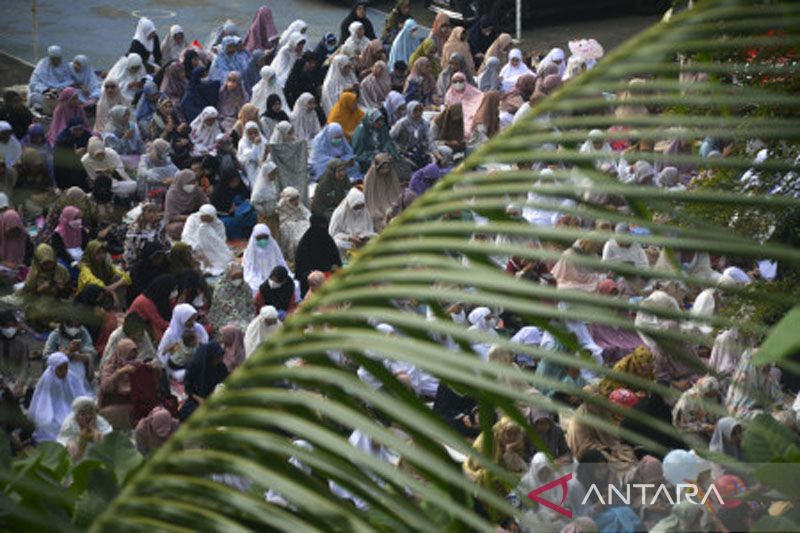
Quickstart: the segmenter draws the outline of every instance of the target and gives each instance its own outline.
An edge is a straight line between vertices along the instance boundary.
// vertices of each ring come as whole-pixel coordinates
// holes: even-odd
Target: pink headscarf
[[[457,103],[461,103],[462,107],[464,122],[464,131],[467,132],[471,131],[472,122],[483,98],[483,93],[478,89],[466,81],[466,77],[464,73],[458,72],[451,77],[451,84],[445,96],[445,106],[451,106]],[[455,90],[454,85],[458,81],[465,82],[465,91],[460,93]]]
[[[229,371],[232,371],[245,361],[244,334],[239,326],[232,324],[224,325],[220,330],[221,341],[225,348],[223,361]]]
[[[141,419],[138,423],[135,430],[137,443],[144,444],[148,451],[155,449],[162,445],[178,427],[179,423],[170,413],[167,409],[161,406],[155,406],[146,417]]]
[[[58,103],[55,108],[52,120],[48,134],[48,140],[53,147],[57,137],[66,127],[70,119],[74,117],[78,117],[82,119],[85,126],[88,127],[88,121],[87,116],[83,107],[79,102],[77,108],[72,107],[70,100],[79,93],[72,87],[66,87],[60,93],[58,99]]]
[[[257,12],[248,30],[245,41],[245,48],[250,52],[256,49],[267,49],[269,43],[279,37],[279,33],[274,23],[271,9],[266,6],[261,6]]]
[[[71,206],[66,206],[62,211],[59,218],[59,223],[55,231],[60,235],[66,248],[73,248],[81,246],[82,242],[82,226],[74,229],[69,222],[80,218],[82,212],[77,207]]]
[[[5,262],[9,262],[15,265],[20,265],[24,261],[26,246],[26,230],[22,222],[20,215],[13,209],[6,209],[0,216],[0,259]],[[10,239],[7,235],[7,231],[17,227],[20,231],[16,237]]]

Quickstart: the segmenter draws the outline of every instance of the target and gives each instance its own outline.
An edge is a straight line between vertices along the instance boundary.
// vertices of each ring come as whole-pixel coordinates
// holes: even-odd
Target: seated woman
[[[301,294],[304,297],[309,288],[308,277],[313,272],[320,272],[329,274],[342,265],[341,257],[335,242],[328,231],[328,220],[323,216],[315,214],[310,217],[310,226],[299,242],[296,252],[295,265],[296,279],[300,282]]]
[[[456,103],[447,107],[435,117],[431,123],[431,134],[438,145],[443,145],[449,148],[455,153],[463,153],[466,148],[464,129],[464,123],[463,108],[461,103]]]
[[[250,191],[241,178],[240,172],[234,165],[231,159],[226,158],[220,165],[219,173],[210,202],[219,214],[219,218],[224,226],[228,240],[247,238],[257,222],[257,214],[249,200],[251,195]]]
[[[391,129],[390,134],[397,145],[400,153],[411,162],[414,169],[418,169],[430,163],[433,155],[437,153],[437,147],[430,133],[429,127],[423,118],[423,105],[415,101],[408,103],[406,116],[399,120]]]
[[[162,95],[157,104],[155,111],[148,124],[147,131],[148,137],[152,139],[160,139],[168,142],[172,150],[171,161],[179,168],[186,168],[190,165],[191,159],[192,144],[190,139],[191,127],[179,118],[174,102],[167,95]]]
[[[261,121],[261,125],[265,138],[269,139],[272,135],[274,130],[280,122],[289,121],[290,119],[284,106],[284,100],[281,93],[276,94],[274,93],[266,97],[265,110],[262,115]]]
[[[388,154],[393,157],[397,157],[398,153],[397,147],[391,138],[388,127],[382,113],[376,109],[371,109],[355,130],[352,140],[352,146],[355,159],[358,163],[362,172],[367,172],[376,156],[381,153]]]
[[[146,152],[139,161],[138,173],[139,189],[139,195],[144,198],[149,198],[152,192],[159,189],[166,190],[175,175],[178,171],[178,167],[175,165],[170,157],[170,153],[172,149],[168,141],[160,138],[156,138],[150,144]]]
[[[201,271],[205,274],[216,276],[221,274],[233,258],[231,249],[227,246],[225,225],[217,216],[217,212],[213,205],[205,204],[199,210],[188,217],[181,236],[181,241],[190,245],[201,263]]]
[[[92,339],[96,354],[103,354],[110,335],[117,327],[117,315],[111,311],[113,301],[103,289],[95,285],[88,285],[84,290],[75,296],[75,310],[83,317],[83,322]]]
[[[624,444],[611,433],[600,429],[593,424],[580,417],[573,417],[570,421],[566,436],[567,444],[575,457],[580,457],[589,452],[595,451],[601,453],[616,471],[623,471],[631,467],[637,462],[632,449]],[[590,415],[612,424],[610,413],[592,402],[583,402],[576,412],[583,417]]]
[[[91,389],[90,383],[94,380],[94,371],[96,364],[97,355],[92,338],[87,328],[83,326],[80,320],[72,319],[61,320],[59,326],[50,333],[42,350],[44,356],[59,352],[65,354],[69,359],[69,366],[71,374],[79,378],[87,391]]]
[[[310,178],[314,181],[320,180],[328,165],[331,160],[337,159],[344,163],[351,181],[360,179],[362,175],[354,159],[353,152],[345,137],[342,127],[336,123],[330,123],[323,128],[314,138],[311,146],[309,159],[310,173]]]
[[[254,184],[258,176],[258,172],[269,154],[267,147],[267,139],[262,135],[259,123],[250,121],[245,124],[243,130],[244,134],[239,141],[237,151],[237,159],[242,166],[250,184]]]
[[[281,249],[286,260],[293,263],[295,258],[295,252],[298,244],[303,235],[310,226],[309,219],[311,215],[309,210],[301,201],[301,196],[299,191],[293,187],[286,187],[281,193],[278,205],[278,214],[280,229],[280,243]]]
[[[57,437],[57,442],[66,448],[73,463],[77,464],[83,457],[89,445],[99,442],[103,436],[112,432],[113,428],[105,418],[99,414],[97,404],[91,396],[81,396],[72,401],[71,412],[64,420]]]
[[[472,121],[471,128],[468,132],[469,144],[469,149],[472,150],[483,144],[499,132],[500,128],[500,114],[499,110],[500,94],[498,91],[489,91],[485,93]]]
[[[24,280],[24,276],[27,272],[26,265],[30,264],[33,253],[33,245],[20,216],[16,210],[8,208],[0,213],[0,276],[12,284]]]
[[[186,368],[185,385],[185,390],[188,397],[179,411],[178,416],[181,421],[186,420],[228,375],[228,370],[223,361],[224,350],[219,343],[213,341],[200,345],[196,350]]]
[[[182,383],[185,373],[185,369],[181,368],[171,368],[169,364],[170,354],[178,349],[185,331],[189,330],[193,331],[198,343],[201,344],[208,342],[208,334],[204,328],[197,322],[198,314],[196,309],[191,305],[185,303],[176,305],[173,311],[169,326],[159,344],[157,352],[157,357],[163,368],[168,368],[170,377]]]
[[[290,276],[288,270],[283,266],[277,266],[272,271],[268,279],[260,286],[255,298],[255,310],[256,314],[263,306],[271,306],[278,310],[280,316],[284,317],[296,308],[295,293],[295,286],[294,281]]]
[[[493,444],[493,459],[496,464],[501,465],[508,471],[520,476],[527,471],[527,464],[525,460],[526,450],[526,437],[522,428],[517,424],[505,416],[495,423],[492,428]],[[508,492],[508,487],[499,487],[490,485],[490,476],[488,471],[471,457],[462,466],[465,474],[475,482],[486,488],[495,489],[504,494]],[[474,441],[473,448],[483,452],[485,438],[482,432]]]
[[[644,344],[635,330],[627,328],[595,323],[589,323],[588,330],[594,342],[603,350],[602,354],[604,362],[612,365]],[[619,292],[617,284],[611,279],[604,279],[598,285],[597,292],[602,295],[617,297]],[[623,312],[623,318],[627,313]]]
[[[73,117],[68,123],[66,128],[59,133],[54,146],[53,157],[53,167],[55,183],[59,189],[66,190],[75,185],[83,190],[89,190],[86,171],[81,164],[82,158],[86,153],[89,141],[92,137],[90,132],[85,126],[81,118]]]
[[[364,193],[366,205],[373,222],[373,227],[376,232],[382,229],[386,220],[386,216],[395,200],[402,194],[402,188],[399,177],[392,167],[390,154],[380,153],[375,156],[372,165],[366,175],[364,183]]]
[[[50,242],[58,260],[65,266],[72,269],[76,269],[83,255],[84,250],[90,240],[90,236],[88,230],[84,228],[80,210],[73,206],[66,206],[62,211],[59,217],[59,222],[58,226],[51,236]]]
[[[126,170],[122,159],[118,153],[112,148],[104,146],[100,139],[93,137],[88,142],[86,152],[80,160],[91,184],[99,174],[108,174],[113,178],[112,185],[112,191],[119,196],[130,197],[136,194],[138,187],[137,182],[131,179]]]
[[[329,227],[329,232],[334,239],[340,252],[344,256],[350,250],[362,247],[369,239],[375,235],[371,214],[367,209],[364,194],[356,188],[352,188],[333,213]]]
[[[278,312],[273,306],[266,306],[261,308],[257,316],[251,321],[246,330],[244,339],[245,357],[248,358],[255,353],[260,345],[270,336],[282,326]]]
[[[194,157],[203,157],[209,155],[216,156],[216,151],[217,137],[223,133],[220,127],[219,116],[218,112],[215,107],[207,106],[192,121],[190,125],[191,129],[190,139],[193,145],[191,155]]]
[[[19,294],[24,300],[27,321],[38,328],[45,323],[52,317],[53,311],[50,307],[55,299],[67,298],[71,295],[72,287],[72,280],[68,270],[57,262],[55,254],[51,246],[43,243],[38,246],[33,255],[32,263]]]
[[[164,219],[167,235],[174,240],[179,240],[185,223],[189,215],[195,212],[208,201],[205,195],[197,184],[197,177],[193,171],[187,169],[177,173],[167,192],[165,199]]]
[[[358,96],[353,92],[346,91],[342,93],[328,115],[327,124],[340,124],[345,138],[349,143],[356,128],[363,118],[365,113],[358,107]]]
[[[360,99],[365,108],[369,110],[380,110],[383,104],[391,90],[391,78],[386,64],[384,60],[379,60],[370,64],[370,73],[362,81],[359,87]]]
[[[31,75],[28,90],[28,106],[40,108],[43,106],[45,95],[56,94],[73,84],[71,73],[68,65],[63,62],[61,46],[53,45],[47,48],[47,56],[39,60]]]
[[[175,277],[170,274],[162,274],[152,279],[143,291],[132,302],[127,312],[134,313],[140,317],[148,327],[154,341],[160,340],[168,328],[172,313],[171,296],[177,285]]]
[[[128,227],[124,245],[124,259],[127,266],[132,269],[143,257],[141,255],[148,244],[156,247],[152,249],[168,249],[167,240],[156,204],[150,203],[142,203],[141,212]]]
[[[77,286],[78,293],[87,285],[94,284],[106,289],[115,299],[115,306],[119,307],[120,302],[124,302],[125,298],[121,298],[114,292],[131,284],[130,276],[123,270],[113,265],[105,243],[94,240],[88,243],[81,260]]]
[[[258,292],[261,284],[265,282],[276,266],[286,266],[285,260],[278,244],[265,224],[257,224],[254,229],[244,253],[242,263],[244,270],[244,279],[254,295]]]
[[[244,281],[244,271],[242,266],[235,262],[231,262],[216,284],[208,317],[209,322],[217,332],[226,324],[234,324],[243,328],[247,326],[253,314],[252,307],[252,291]]]
[[[613,372],[628,374],[643,380],[649,381],[653,381],[653,356],[650,350],[646,346],[642,345],[615,363],[612,368]],[[634,383],[622,381],[617,377],[606,376],[599,382],[599,391],[602,395],[607,396],[616,389],[625,388],[641,395],[646,393],[643,387]]]
[[[311,205],[311,212],[314,214],[324,216],[326,219],[330,217],[335,209],[345,197],[352,186],[347,176],[347,163],[338,159],[332,159],[329,162],[315,190]]]
[[[18,321],[14,311],[10,310],[0,311],[0,382],[9,389],[14,399],[21,400],[28,398],[32,392],[37,379],[32,367],[29,348],[27,342],[27,334]]]
[[[178,427],[179,423],[168,410],[160,406],[153,408],[147,416],[139,420],[135,428],[133,435],[137,450],[143,455],[146,456],[161,446],[175,431]]]
[[[116,430],[129,430],[135,426],[139,418],[148,412],[157,401],[158,381],[161,371],[157,361],[146,363],[138,361],[138,347],[132,339],[122,339],[117,343],[113,352],[104,363],[100,379],[99,402],[101,413]]]
[[[720,417],[714,410],[719,408],[721,400],[720,385],[717,379],[712,376],[703,376],[694,385],[682,393],[672,412],[673,418],[673,424],[679,432],[698,438],[707,443],[714,433],[715,426]]]
[[[240,110],[243,105],[248,102],[249,98],[245,89],[242,83],[242,74],[237,71],[231,71],[228,74],[220,90],[217,107],[222,131],[226,133],[230,132],[237,119]]]
[[[122,105],[117,105],[110,110],[105,129],[102,133],[103,141],[106,146],[114,150],[121,158],[128,168],[133,169],[138,168],[138,160],[145,150],[145,146],[138,126],[133,118],[130,108]]]
[[[280,229],[278,218],[277,209],[279,178],[279,173],[277,165],[272,160],[267,160],[261,167],[253,187],[253,191],[250,198],[250,202],[257,213],[259,219],[263,221],[269,227],[271,232],[279,233]]]
[[[50,355],[47,359],[46,368],[36,385],[28,411],[28,417],[36,426],[33,436],[37,442],[54,441],[57,437],[63,422],[70,413],[72,403],[76,398],[89,394],[82,381],[70,371],[68,356],[59,351]]]
[[[121,326],[115,329],[110,335],[98,367],[98,371],[101,375],[106,363],[115,351],[118,343],[124,339],[129,339],[135,342],[138,349],[137,360],[144,361],[154,359],[156,354],[156,350],[151,339],[149,328],[143,319],[136,313],[132,312],[128,312],[125,317]]]
[[[418,58],[414,62],[404,87],[403,95],[408,102],[415,101],[425,105],[431,105],[435,103],[436,93],[436,80],[432,72],[432,64],[429,58],[424,56]]]

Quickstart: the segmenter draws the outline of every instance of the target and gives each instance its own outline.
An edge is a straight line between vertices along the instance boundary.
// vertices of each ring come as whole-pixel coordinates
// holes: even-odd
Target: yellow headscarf
[[[349,92],[343,92],[329,114],[328,119],[328,124],[337,123],[341,126],[344,133],[348,139],[353,135],[354,131],[365,115],[363,111],[357,107],[357,97],[355,93]]]

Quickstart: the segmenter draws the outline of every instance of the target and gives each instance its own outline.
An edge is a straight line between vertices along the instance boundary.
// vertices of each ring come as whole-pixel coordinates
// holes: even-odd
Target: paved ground
[[[38,28],[41,53],[52,43],[59,43],[68,57],[82,52],[88,55],[97,69],[107,69],[127,50],[135,28],[136,17],[142,15],[152,18],[162,36],[174,22],[181,24],[191,39],[205,40],[213,28],[230,18],[245,31],[256,9],[265,2],[261,0],[92,0],[80,2],[60,0],[36,0],[38,8]],[[577,37],[596,37],[608,50],[659,19],[654,16],[638,16],[612,10],[601,13],[568,14],[534,24],[523,32],[523,46],[544,51],[553,46],[565,47],[568,40]],[[327,30],[338,32],[339,23],[347,13],[350,2],[330,0],[273,0],[266,3],[272,7],[277,27],[283,30],[293,19],[302,18],[310,25],[311,41],[315,44]],[[0,0],[0,50],[33,62],[31,0]],[[390,0],[376,0],[369,14],[377,32],[383,27],[384,15],[394,2]],[[423,24],[429,26],[433,17],[420,0],[412,0],[412,14]],[[11,85],[1,77],[0,85]]]

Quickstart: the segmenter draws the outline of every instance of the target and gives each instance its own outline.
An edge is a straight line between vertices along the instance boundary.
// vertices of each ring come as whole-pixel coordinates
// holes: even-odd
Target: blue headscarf
[[[263,49],[258,48],[253,51],[247,66],[243,74],[242,83],[249,96],[252,94],[253,86],[261,80],[260,71],[261,67],[258,63],[264,58],[265,54]]]
[[[339,124],[334,122],[327,125],[313,138],[309,160],[309,164],[311,168],[311,176],[315,181],[323,174],[328,163],[332,159],[339,159],[345,161],[349,161],[353,159],[353,153],[352,149],[344,136],[342,128]],[[360,173],[354,165],[348,172],[349,176],[354,168],[355,170],[356,178]],[[340,138],[341,142],[337,145],[330,141],[335,138]]]
[[[187,122],[190,122],[200,114],[205,107],[210,106],[216,107],[218,100],[221,83],[215,80],[201,80],[205,71],[205,67],[199,66],[193,70],[185,93],[181,103],[181,109]]]
[[[87,56],[83,55],[77,55],[69,65],[72,78],[74,83],[82,87],[85,86],[89,89],[89,99],[98,100],[100,96],[101,90],[100,83]],[[81,101],[85,102],[87,98],[80,89],[78,94]],[[78,72],[74,69],[73,63],[79,63],[82,71]]]
[[[635,512],[629,506],[616,506],[602,512],[595,520],[596,525],[600,533],[633,533],[643,530],[643,525]]]
[[[214,60],[211,66],[209,77],[212,80],[223,82],[225,81],[229,72],[235,70],[240,71],[240,65],[239,54],[235,51],[229,55],[227,51],[228,46],[236,44],[236,37],[232,36],[225,36],[222,40],[219,53]]]
[[[411,56],[414,52],[424,40],[424,36],[416,35],[412,35],[411,31],[416,29],[417,33],[422,33],[421,29],[413,18],[409,18],[405,22],[402,28],[393,42],[390,53],[388,66],[390,70],[394,68],[394,64],[398,61],[402,61],[408,64]]]
[[[317,45],[314,51],[318,58],[319,63],[323,62],[337,50],[337,39],[334,33],[326,33]]]
[[[149,98],[156,94],[160,94],[158,87],[153,81],[149,80],[145,82],[145,83],[141,97],[137,105],[135,116],[137,122],[150,120],[156,110],[156,106]]]

